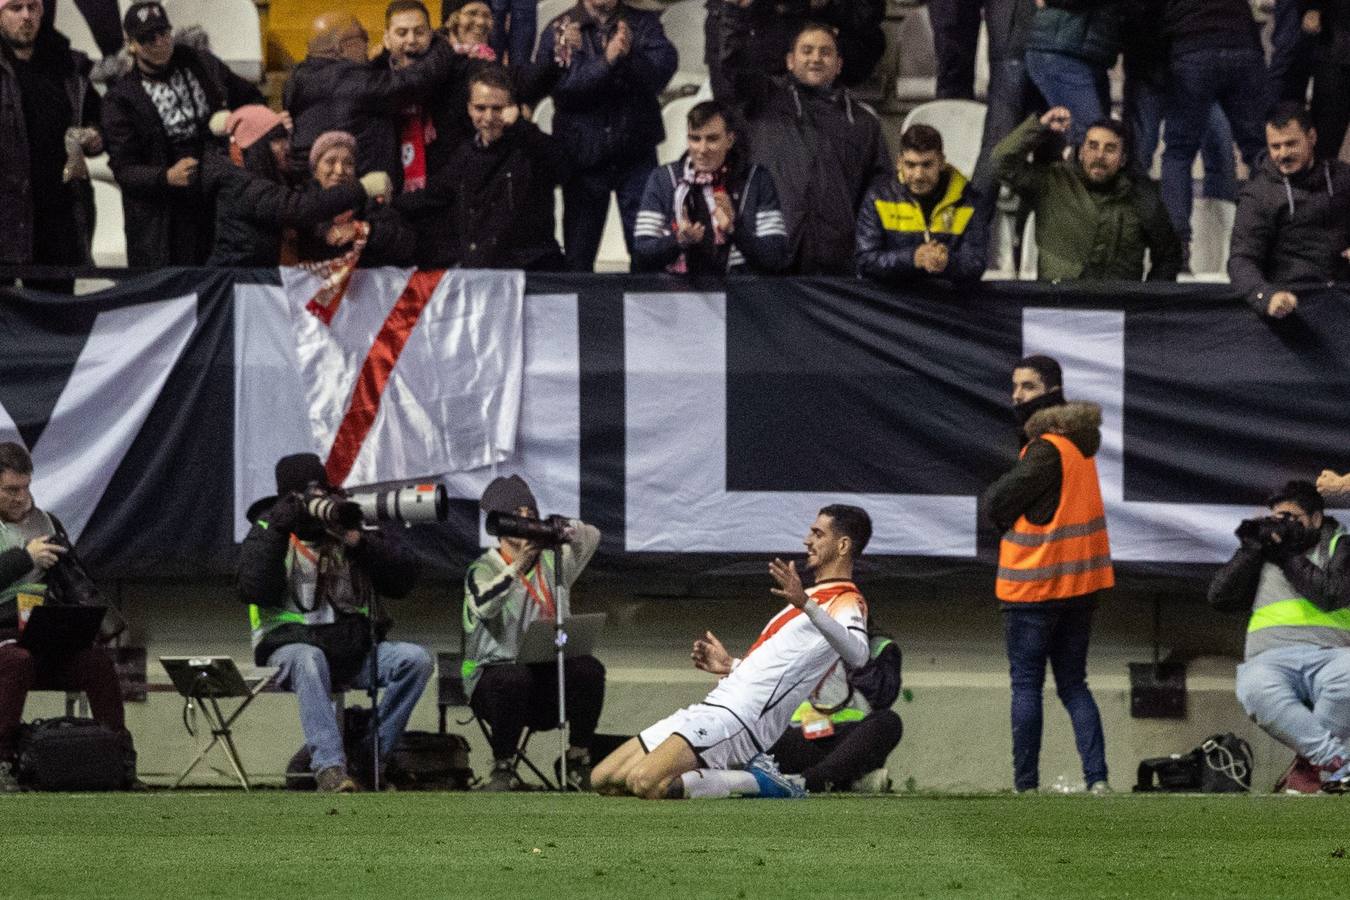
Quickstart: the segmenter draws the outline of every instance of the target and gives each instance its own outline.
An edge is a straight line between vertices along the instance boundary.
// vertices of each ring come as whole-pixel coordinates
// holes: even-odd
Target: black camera
[[[1254,542],[1267,551],[1292,552],[1306,548],[1309,542],[1309,530],[1296,518],[1285,515],[1274,515],[1245,520],[1239,526],[1236,533],[1240,540]]]
[[[560,545],[569,541],[567,532],[569,521],[566,516],[554,515],[541,519],[494,511],[487,514],[486,521],[486,530],[489,535],[522,539],[543,545]]]

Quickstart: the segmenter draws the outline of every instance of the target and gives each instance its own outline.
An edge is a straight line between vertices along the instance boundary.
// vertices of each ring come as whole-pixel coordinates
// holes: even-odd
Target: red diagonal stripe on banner
[[[360,450],[373,424],[390,375],[399,358],[414,327],[444,274],[444,271],[415,271],[387,317],[361,369],[348,407],[336,435],[326,463],[326,470],[330,484],[341,485],[350,473]]]

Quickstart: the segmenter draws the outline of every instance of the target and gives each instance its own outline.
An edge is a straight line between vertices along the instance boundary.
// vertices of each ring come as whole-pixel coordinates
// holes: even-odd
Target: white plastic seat
[[[237,75],[253,83],[261,82],[263,67],[263,55],[261,26],[257,8],[253,0],[165,0],[165,9],[175,29],[198,26],[206,32],[212,52],[230,67]]]
[[[535,107],[532,114],[531,120],[541,131],[551,134],[555,107],[552,97],[543,97]]]
[[[117,184],[95,178],[92,182],[96,214],[96,224],[92,250],[93,262],[100,267],[123,267],[127,264],[126,241],[121,192]]]
[[[1236,204],[1230,201],[1207,198],[1197,198],[1193,204],[1191,222],[1190,268],[1198,281],[1226,280],[1227,264],[1236,209]]]
[[[677,160],[686,151],[688,126],[687,121],[688,113],[699,101],[698,96],[676,98],[661,109],[666,139],[657,147],[657,158],[659,163],[665,163]]]
[[[1028,215],[1023,231],[1020,261],[1018,272],[1019,280],[1035,281],[1038,277],[1038,250],[1035,237],[1035,212]]]
[[[901,128],[902,132],[913,124],[926,124],[936,128],[942,135],[946,159],[965,176],[970,177],[979,156],[986,112],[985,105],[973,100],[931,100],[914,108],[904,119]]]
[[[72,49],[82,52],[95,61],[101,59],[103,55],[96,42],[87,22],[72,0],[64,0],[55,3],[54,28],[70,40]]]

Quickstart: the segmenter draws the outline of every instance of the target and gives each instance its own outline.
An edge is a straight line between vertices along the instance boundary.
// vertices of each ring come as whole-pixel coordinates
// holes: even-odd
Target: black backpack
[[[125,731],[114,731],[91,719],[74,717],[62,717],[36,721],[24,728],[20,734],[18,777],[20,782],[34,790],[47,791],[109,791],[130,789],[136,781],[136,755],[130,734]]]
[[[849,685],[864,697],[873,710],[889,709],[899,696],[902,686],[902,654],[898,645],[890,635],[880,630],[869,628],[868,636],[869,646],[869,661],[848,673]]]

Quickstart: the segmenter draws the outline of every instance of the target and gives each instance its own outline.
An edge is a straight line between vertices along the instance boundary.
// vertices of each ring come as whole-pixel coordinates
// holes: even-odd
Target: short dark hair
[[[1091,122],[1084,131],[1084,137],[1091,129],[1100,128],[1112,132],[1121,142],[1122,149],[1128,154],[1129,148],[1129,138],[1124,124],[1119,120],[1107,117],[1103,117]]]
[[[905,130],[900,137],[900,147],[902,152],[906,150],[922,153],[931,152],[943,153],[943,141],[941,133],[934,127],[924,124],[914,124]]]
[[[1062,369],[1058,361],[1046,355],[1032,355],[1019,360],[1013,369],[1026,368],[1034,370],[1039,374],[1047,391],[1062,387],[1063,383]]]
[[[812,32],[822,32],[830,35],[835,46],[836,52],[842,54],[839,42],[838,29],[821,21],[809,20],[801,25],[794,35],[790,46],[793,50],[802,36]]]
[[[728,131],[732,130],[730,115],[725,105],[717,100],[707,100],[694,105],[689,111],[687,117],[687,125],[690,130],[701,128],[705,126],[715,118],[720,117],[727,126]]]
[[[1325,508],[1325,501],[1312,482],[1305,480],[1291,480],[1267,499],[1267,506],[1271,508],[1282,502],[1291,502],[1297,505],[1309,516],[1323,512]]]
[[[1309,109],[1302,103],[1295,100],[1287,100],[1278,104],[1271,112],[1264,123],[1277,129],[1282,129],[1293,123],[1297,123],[1305,133],[1313,128],[1313,122]]]
[[[23,446],[14,442],[2,442],[0,446],[0,473],[11,471],[21,475],[31,475],[33,469],[31,456]]]
[[[422,13],[429,26],[431,22],[431,17],[427,6],[420,0],[391,0],[385,10],[385,23],[387,28],[395,14],[405,12],[416,11]]]
[[[819,515],[829,516],[835,530],[850,539],[852,547],[851,555],[854,560],[860,556],[871,538],[873,527],[869,514],[860,507],[842,504],[832,504],[819,509]]]
[[[474,84],[481,84],[488,87],[504,90],[512,102],[516,101],[514,82],[505,66],[495,62],[481,65],[469,80],[470,91]]]

